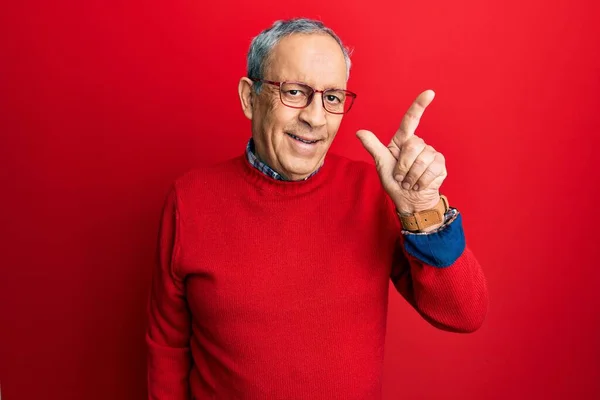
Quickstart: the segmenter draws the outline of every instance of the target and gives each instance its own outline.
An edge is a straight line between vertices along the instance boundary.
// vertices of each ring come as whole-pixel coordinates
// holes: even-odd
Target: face
[[[245,115],[252,120],[252,132],[258,157],[287,179],[294,180],[304,179],[321,166],[342,121],[342,115],[331,114],[323,108],[322,94],[316,92],[308,108],[296,109],[286,106],[280,101],[279,87],[263,83],[259,94],[251,90],[252,82],[244,77],[240,82],[240,96]],[[347,80],[345,59],[341,48],[333,38],[325,34],[295,34],[282,39],[273,49],[265,70],[264,79],[277,82],[286,81],[302,82],[318,90],[329,89],[345,89]],[[315,142],[308,144],[299,139],[306,141]]]

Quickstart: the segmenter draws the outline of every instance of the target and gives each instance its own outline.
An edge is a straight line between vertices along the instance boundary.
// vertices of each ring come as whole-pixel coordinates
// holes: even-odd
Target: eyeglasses
[[[280,99],[283,104],[289,107],[299,109],[305,108],[310,105],[314,97],[315,93],[322,93],[322,103],[325,110],[333,114],[346,114],[351,108],[357,95],[355,93],[341,89],[335,89],[317,90],[303,83],[295,82],[280,82],[258,79],[250,79],[255,82],[261,82],[279,87]]]

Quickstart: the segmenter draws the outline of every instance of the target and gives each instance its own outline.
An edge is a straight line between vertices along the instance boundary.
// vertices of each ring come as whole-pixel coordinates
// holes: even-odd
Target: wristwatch
[[[449,205],[446,196],[440,194],[440,199],[438,203],[434,208],[413,213],[410,214],[397,212],[404,229],[410,231],[422,231],[429,227],[443,222],[445,213],[449,210]]]

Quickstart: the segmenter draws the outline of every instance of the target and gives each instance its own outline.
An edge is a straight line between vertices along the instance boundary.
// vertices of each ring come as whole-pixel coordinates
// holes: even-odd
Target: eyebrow
[[[338,86],[328,85],[324,86],[323,89],[319,89],[319,88],[315,86],[303,81],[291,80],[285,80],[280,82],[298,83],[303,84],[312,88],[320,90],[348,90],[346,89]]]

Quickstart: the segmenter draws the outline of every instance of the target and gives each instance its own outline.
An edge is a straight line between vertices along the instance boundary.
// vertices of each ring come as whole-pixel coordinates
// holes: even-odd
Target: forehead
[[[347,79],[346,72],[346,65],[342,49],[335,39],[327,34],[294,34],[282,39],[273,49],[270,55],[265,72],[266,79],[304,82],[316,88],[345,88]]]

